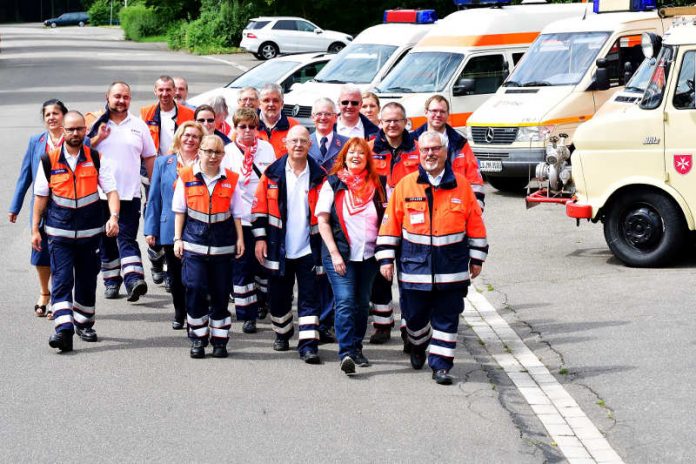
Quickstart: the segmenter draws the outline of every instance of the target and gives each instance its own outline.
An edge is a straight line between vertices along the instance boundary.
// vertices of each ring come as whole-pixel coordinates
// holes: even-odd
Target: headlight
[[[554,126],[529,126],[525,127],[520,127],[517,134],[516,142],[532,142],[543,141],[554,131]]]

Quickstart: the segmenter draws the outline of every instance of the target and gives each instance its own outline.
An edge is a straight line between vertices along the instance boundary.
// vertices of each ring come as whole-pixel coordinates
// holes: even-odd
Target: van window
[[[514,53],[512,54],[513,62],[513,66],[517,65],[517,64],[524,54],[524,52],[517,52],[519,53]]]
[[[396,51],[397,47],[390,45],[359,43],[351,43],[345,48],[333,59],[321,71],[315,78],[315,82],[322,82],[343,84],[343,83],[366,84],[370,83],[391,56]]]
[[[473,88],[466,93],[472,95],[495,93],[498,88],[508,75],[508,68],[504,56],[499,54],[494,55],[474,56],[469,60],[455,84],[455,87],[460,84],[465,80],[473,80]]]
[[[271,28],[274,30],[297,30],[296,20],[278,20],[274,26]]]
[[[245,28],[245,29],[250,30],[261,29],[267,25],[271,21],[250,21]]]
[[[644,95],[640,103],[640,107],[644,109],[655,109],[660,105],[663,99],[666,82],[671,66],[673,54],[673,48],[664,44],[657,58],[657,63]]]
[[[321,62],[311,63],[301,68],[296,71],[287,79],[286,79],[282,85],[285,92],[289,92],[292,85],[296,83],[303,83],[315,77],[322,68],[326,65],[326,61],[319,61]]]
[[[424,52],[414,52],[406,54],[404,58],[387,76],[378,86],[378,92],[387,93],[391,92],[408,93],[442,92],[451,80],[460,64],[466,57],[460,53],[426,51]]]
[[[626,64],[628,62],[631,72],[635,72],[640,65],[644,58],[641,46],[641,35],[632,35],[628,36],[620,37],[613,45],[605,57],[609,74],[610,87],[615,87],[625,85]]]
[[[695,77],[695,64],[696,52],[690,51],[685,54],[681,66],[676,89],[674,93],[673,102],[674,107],[678,109],[696,109],[694,83]]]

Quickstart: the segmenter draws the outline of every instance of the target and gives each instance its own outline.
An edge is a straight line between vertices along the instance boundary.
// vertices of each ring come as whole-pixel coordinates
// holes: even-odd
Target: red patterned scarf
[[[375,184],[367,179],[367,169],[355,175],[346,169],[336,173],[339,178],[348,188],[347,200],[345,204],[350,215],[355,215],[365,210],[373,199],[375,192]]]
[[[253,171],[253,165],[254,157],[258,147],[258,144],[256,136],[254,139],[253,145],[247,146],[241,142],[241,134],[236,137],[236,143],[238,147],[243,153],[244,158],[243,159],[242,167],[241,171],[243,184],[246,185],[249,183],[251,175]]]

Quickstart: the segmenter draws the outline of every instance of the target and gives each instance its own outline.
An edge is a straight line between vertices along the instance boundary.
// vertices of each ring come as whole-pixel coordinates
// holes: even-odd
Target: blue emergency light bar
[[[398,9],[396,10],[385,10],[383,22],[386,23],[400,23],[423,24],[433,24],[437,19],[437,14],[435,10],[431,9],[416,10],[414,9]]]
[[[453,0],[453,2],[457,7],[462,8],[469,8],[479,6],[493,6],[500,5],[498,6],[510,5],[512,2],[512,0]]]
[[[630,12],[649,11],[657,9],[657,0],[593,0],[593,12],[596,13],[621,12],[632,11]]]

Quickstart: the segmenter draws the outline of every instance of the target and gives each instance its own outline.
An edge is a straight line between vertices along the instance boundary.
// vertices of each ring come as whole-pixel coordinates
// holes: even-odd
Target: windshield
[[[640,104],[641,108],[648,109],[655,109],[661,104],[672,59],[673,53],[673,49],[668,46],[663,46],[657,58],[655,68]]]
[[[269,82],[278,83],[282,77],[294,69],[300,64],[299,62],[283,60],[284,61],[268,61],[253,68],[240,76],[235,80],[226,85],[227,88],[240,88],[249,86],[259,88],[263,87],[263,85]]]
[[[369,84],[397,48],[396,46],[359,43],[352,43],[344,49],[319,72],[314,80],[315,82],[340,83]]]
[[[645,58],[624,88],[625,90],[633,92],[643,93],[647,87],[651,76],[654,70],[656,62],[656,58]]]
[[[393,69],[379,86],[376,91],[383,93],[395,92],[406,93],[441,92],[445,87],[464,58],[464,54],[441,52],[417,52],[407,54],[401,62]]]
[[[557,33],[540,35],[534,42],[503,86],[545,86],[568,85],[576,84],[580,81],[594,61],[609,36],[609,32],[576,32],[572,33]]]

